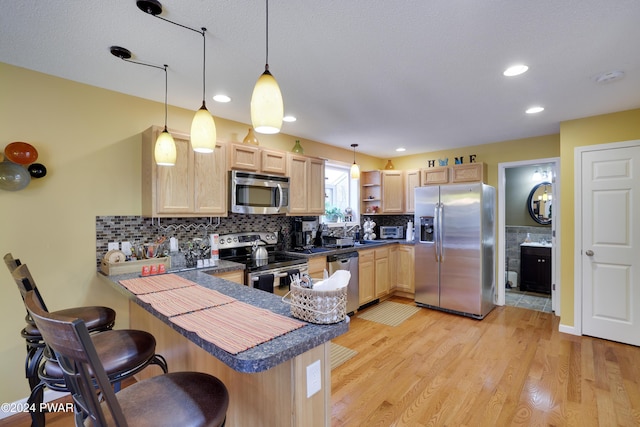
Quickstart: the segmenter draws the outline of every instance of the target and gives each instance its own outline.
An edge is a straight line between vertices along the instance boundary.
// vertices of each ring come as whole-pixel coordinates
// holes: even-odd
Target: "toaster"
[[[404,226],[380,226],[380,239],[402,239],[404,236]]]

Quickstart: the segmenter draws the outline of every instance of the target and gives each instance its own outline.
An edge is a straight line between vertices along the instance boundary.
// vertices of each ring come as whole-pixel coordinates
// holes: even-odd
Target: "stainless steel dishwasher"
[[[359,295],[358,252],[353,250],[353,252],[349,252],[331,255],[327,256],[328,272],[330,275],[339,270],[345,270],[350,271],[351,275],[347,291],[347,302],[346,313],[353,313],[359,306]]]

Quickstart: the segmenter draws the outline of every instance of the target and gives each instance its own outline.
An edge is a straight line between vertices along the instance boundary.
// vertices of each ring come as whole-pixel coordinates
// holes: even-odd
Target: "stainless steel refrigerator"
[[[494,226],[495,210],[495,188],[481,183],[419,187],[415,188],[415,301],[416,305],[453,312],[478,319],[484,318],[494,307],[495,277],[495,230]]]

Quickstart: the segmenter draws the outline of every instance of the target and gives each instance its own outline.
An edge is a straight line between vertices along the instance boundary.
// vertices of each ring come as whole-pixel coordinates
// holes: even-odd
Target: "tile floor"
[[[512,306],[545,312],[552,312],[552,308],[551,299],[549,295],[526,291],[520,291],[519,288],[507,288],[505,291],[505,304],[508,306]]]

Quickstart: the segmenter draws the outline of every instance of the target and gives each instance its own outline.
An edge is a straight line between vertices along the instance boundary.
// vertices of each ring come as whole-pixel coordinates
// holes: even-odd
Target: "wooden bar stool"
[[[26,340],[27,353],[25,364],[25,375],[29,383],[30,389],[33,390],[39,382],[38,371],[44,349],[44,343],[40,334],[28,313],[25,318],[26,322],[26,327],[21,330],[21,336]],[[77,317],[82,319],[86,322],[88,330],[93,333],[112,329],[115,323],[116,312],[109,307],[95,306],[71,308],[57,312],[72,317]],[[5,263],[11,274],[21,265],[20,260],[13,257],[11,253],[7,253],[4,257]],[[31,286],[36,293],[41,302],[43,308],[48,311],[43,299],[36,286],[32,276],[25,266],[25,270],[19,275],[28,279]],[[23,300],[27,290],[20,289]]]
[[[25,300],[26,307],[42,334],[46,343],[55,353],[69,385],[76,408],[76,425],[82,425],[82,416],[86,415],[95,426],[151,426],[155,427],[194,426],[224,426],[229,399],[228,390],[219,379],[208,374],[195,372],[179,372],[157,376],[134,384],[117,393],[112,390],[102,362],[86,326],[82,320],[48,313],[40,308],[36,295],[32,291],[27,293]],[[101,391],[102,403],[97,397],[94,381]]]
[[[132,330],[111,330],[93,333],[91,336],[108,376],[109,381],[118,389],[120,381],[130,377],[150,365],[154,364],[159,366],[164,373],[168,372],[166,361],[161,355],[155,354],[156,341],[152,335],[144,331]],[[32,387],[28,402],[38,409],[43,398],[44,387],[59,391],[66,392],[70,391],[63,371],[54,355],[48,348],[45,340],[34,321],[32,328],[40,337],[40,351],[37,362],[32,359],[38,382]],[[38,301],[39,306],[46,312],[46,307],[33,282],[27,266],[23,264],[14,269],[12,275],[24,300],[30,291]],[[44,414],[40,412],[31,412],[33,424],[37,426],[44,425]],[[55,312],[56,315],[65,316],[74,312],[74,308]],[[76,313],[87,313],[82,310],[77,310]],[[29,320],[33,321],[28,311]]]

